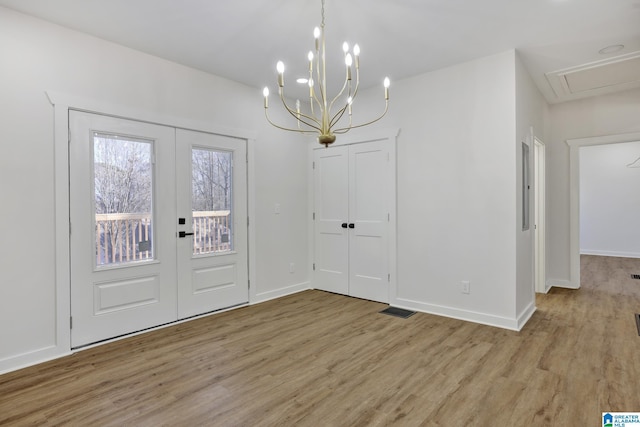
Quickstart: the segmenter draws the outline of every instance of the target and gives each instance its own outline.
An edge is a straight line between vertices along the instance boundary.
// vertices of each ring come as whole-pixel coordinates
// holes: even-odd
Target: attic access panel
[[[640,52],[634,52],[629,54],[551,72],[545,75],[556,96],[561,100],[573,99],[586,96],[596,95],[640,88]]]

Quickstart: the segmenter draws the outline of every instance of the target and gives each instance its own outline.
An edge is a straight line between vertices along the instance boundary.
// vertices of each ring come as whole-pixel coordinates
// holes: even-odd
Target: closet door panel
[[[349,295],[382,302],[389,302],[388,252],[388,237],[389,215],[388,206],[389,176],[389,154],[387,145],[382,142],[372,142],[361,144],[355,144],[349,147],[349,218],[354,227],[349,229]]]
[[[348,202],[349,198],[348,187],[348,147],[335,147],[335,148],[315,150],[314,155],[315,217],[315,288],[342,294],[348,294],[349,286],[348,270],[349,264],[348,243]]]

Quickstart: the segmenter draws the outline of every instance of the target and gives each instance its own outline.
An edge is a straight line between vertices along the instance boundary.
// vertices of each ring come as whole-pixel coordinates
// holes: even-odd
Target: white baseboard
[[[640,258],[640,253],[636,252],[632,252],[614,251],[599,250],[581,249],[580,252],[581,255],[587,255],[604,256],[611,257],[632,258]]]
[[[536,311],[536,307],[534,302],[531,302],[520,314],[517,318],[517,330],[520,331],[525,325],[535,312]]]
[[[153,330],[171,326],[198,318],[218,314],[222,312],[239,308],[238,306],[227,309],[220,310],[191,318],[179,320],[171,323],[147,330],[133,333],[97,344],[84,347],[73,351],[68,347],[62,350],[61,346],[49,346],[20,354],[10,356],[0,360],[0,375],[70,355],[77,351],[85,350],[100,345],[148,332]],[[249,304],[262,302],[310,289],[310,282],[303,283],[289,286],[263,293],[257,295],[257,299]]]
[[[285,296],[307,290],[311,289],[310,281],[305,282],[280,288],[273,290],[261,293],[257,293],[255,296],[255,300],[250,301],[250,304],[255,304],[267,301]]]
[[[60,348],[60,346],[49,346],[43,348],[8,357],[0,360],[0,375],[10,372],[15,371],[49,361],[72,354],[72,352],[68,349],[65,350]]]
[[[391,305],[400,308],[432,314],[496,327],[512,330],[519,331],[524,324],[535,310],[535,306],[530,313],[526,311],[518,318],[503,317],[485,313],[476,312],[450,307],[397,298],[389,304]]]
[[[548,279],[546,283],[547,288],[556,287],[571,289],[578,289],[580,288],[579,284],[576,284],[569,280],[561,279]]]

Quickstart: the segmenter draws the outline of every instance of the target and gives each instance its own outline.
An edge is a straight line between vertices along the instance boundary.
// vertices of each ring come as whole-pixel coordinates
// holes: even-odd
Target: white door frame
[[[534,228],[534,268],[535,292],[542,293],[547,293],[549,289],[546,284],[546,183],[546,148],[543,142],[534,136],[533,138],[534,144]]]
[[[56,275],[55,279],[56,313],[55,338],[51,345],[25,355],[21,355],[19,365],[28,365],[71,354],[70,315],[70,260],[69,245],[70,241],[69,210],[69,160],[68,155],[69,127],[68,114],[69,110],[75,110],[130,119],[143,122],[223,135],[247,140],[247,198],[249,218],[255,217],[255,181],[254,148],[256,137],[256,132],[219,126],[203,121],[183,119],[158,113],[51,91],[47,91],[46,96],[53,107],[54,141],[54,169],[55,261]],[[255,284],[255,232],[251,224],[248,229],[249,281]],[[255,285],[250,288],[250,303],[255,297]]]
[[[569,235],[570,243],[570,278],[568,283],[563,283],[563,287],[576,289],[580,288],[580,148],[585,146],[602,145],[640,141],[640,131],[635,133],[617,134],[594,137],[571,139],[566,141],[570,148],[570,212],[569,223],[570,231]]]
[[[390,145],[389,173],[394,179],[393,187],[389,193],[388,205],[390,213],[388,243],[389,247],[388,256],[389,280],[389,305],[395,305],[397,297],[397,203],[396,199],[397,189],[396,153],[397,149],[397,138],[400,132],[400,128],[384,128],[386,129],[361,131],[352,135],[347,134],[339,136],[332,146],[338,146],[375,141],[387,141]],[[308,150],[308,197],[308,208],[310,212],[308,226],[308,248],[310,256],[311,288],[314,288],[313,260],[315,259],[314,230],[314,222],[313,217],[315,197],[314,190],[314,172],[311,166],[314,158],[314,151],[318,146],[317,140],[309,137]]]

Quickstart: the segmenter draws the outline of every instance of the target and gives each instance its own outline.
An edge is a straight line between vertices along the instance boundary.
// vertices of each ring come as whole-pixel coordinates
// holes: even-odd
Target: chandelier
[[[296,100],[295,107],[290,107],[285,100],[284,85],[284,75],[285,67],[283,61],[278,61],[276,68],[278,75],[278,88],[279,96],[286,111],[294,117],[297,122],[297,128],[290,128],[278,125],[269,118],[268,107],[269,87],[263,89],[265,116],[269,123],[279,129],[303,133],[314,133],[318,135],[318,142],[326,147],[336,141],[336,135],[345,133],[352,129],[369,125],[381,119],[388,111],[389,89],[390,82],[387,76],[383,81],[385,105],[383,113],[375,119],[365,123],[354,125],[352,121],[352,105],[358,91],[359,83],[359,61],[360,49],[358,45],[354,45],[351,53],[347,41],[343,45],[345,72],[344,82],[338,94],[330,100],[327,96],[327,83],[325,49],[325,1],[321,0],[321,26],[314,29],[315,51],[308,51],[308,79],[302,79],[303,83],[307,82],[309,89],[309,102],[303,110],[300,100]],[[352,80],[353,74],[352,66],[355,68],[355,85]]]

